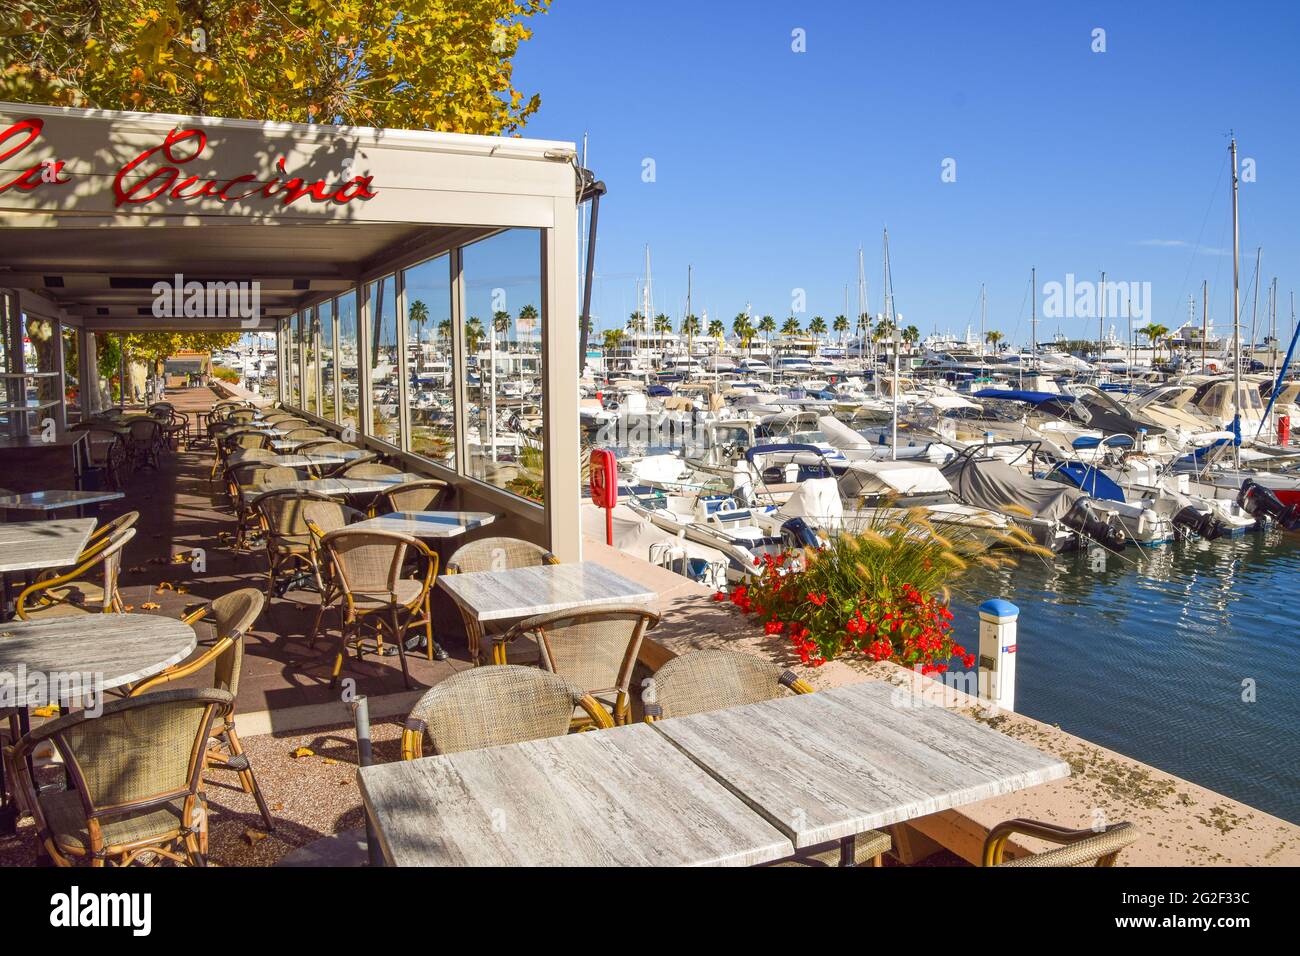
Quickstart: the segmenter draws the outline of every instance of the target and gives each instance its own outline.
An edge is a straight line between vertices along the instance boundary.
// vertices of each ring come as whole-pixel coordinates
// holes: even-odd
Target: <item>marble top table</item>
[[[61,490],[48,490],[0,497],[0,511],[11,510],[19,510],[47,512],[106,502],[123,498],[124,492],[107,490],[95,491]]]
[[[296,468],[307,468],[342,464],[350,460],[349,453],[278,454],[268,458],[248,458],[246,451],[228,458],[231,467],[247,463]]]
[[[373,530],[397,532],[421,539],[430,538],[450,538],[493,523],[496,517],[493,513],[456,511],[406,511],[397,512],[363,520],[348,526],[348,530]]]
[[[0,573],[4,573],[66,567],[75,563],[85,546],[96,524],[93,517],[50,521],[0,523]]]
[[[756,865],[792,855],[791,842],[645,724],[365,767],[358,772],[363,801],[375,828],[387,864],[399,866],[599,866]]]
[[[289,482],[278,482],[264,483],[257,486],[256,491],[258,496],[274,491],[287,490],[310,491],[329,496],[345,496],[359,494],[375,494],[404,483],[423,480],[428,476],[411,473],[400,473],[367,478],[333,478],[305,479]]]
[[[594,562],[584,561],[575,563],[444,575],[438,577],[438,585],[446,590],[456,604],[480,623],[530,617],[555,611],[619,604],[647,604],[658,598],[656,593]]]
[[[0,625],[0,695],[4,695],[4,706],[29,707],[66,703],[93,682],[96,692],[136,683],[186,659],[198,644],[194,630],[177,619],[152,615],[111,613],[56,618],[43,621],[13,622]],[[20,665],[27,674],[62,675],[63,680],[34,682],[24,678]]]
[[[847,838],[863,831],[905,821],[1069,776],[1069,764],[942,707],[922,703],[908,691],[876,680],[825,691],[655,722],[650,725],[777,827],[801,849]]]

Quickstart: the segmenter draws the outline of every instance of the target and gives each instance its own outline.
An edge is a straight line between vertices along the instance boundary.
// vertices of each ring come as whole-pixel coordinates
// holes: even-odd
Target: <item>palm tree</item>
[[[850,329],[850,324],[847,316],[841,314],[836,316],[833,322],[833,330],[840,335],[840,349],[844,350],[844,342],[845,334]]]
[[[437,334],[440,339],[446,339],[449,345],[450,343],[452,327],[450,319],[444,319],[439,322],[437,326]]]
[[[774,318],[770,315],[763,315],[757,327],[759,331],[763,332],[765,337],[765,346],[769,359],[771,354],[771,334],[776,331],[776,324]]]
[[[639,310],[631,313],[626,324],[626,329],[631,332],[638,333],[644,330],[645,320],[644,316]]]
[[[417,363],[419,368],[423,368],[424,362],[424,355],[422,345],[424,324],[429,321],[429,311],[427,305],[422,301],[417,299],[411,303],[408,312],[409,321],[415,325],[417,330],[416,343],[419,347]]]
[[[527,304],[520,309],[519,316],[521,323],[527,323],[529,327],[535,329],[537,325],[538,311],[534,305]]]
[[[508,331],[510,324],[511,317],[507,311],[494,311],[492,322],[494,331],[500,336],[504,336]]]
[[[827,325],[823,317],[819,316],[814,316],[810,322],[808,328],[808,332],[815,337],[820,337],[825,335],[827,331]]]
[[[656,315],[653,321],[653,328],[656,334],[660,336],[659,344],[661,349],[663,341],[662,336],[672,331],[672,326],[671,321],[666,314],[661,313]]]
[[[801,331],[801,327],[798,319],[791,315],[783,324],[781,328],[781,334],[788,336],[798,335]]]
[[[683,319],[681,324],[680,331],[688,337],[688,357],[693,350],[693,339],[695,335],[699,334],[701,330],[700,321],[698,317],[692,314],[688,314]]]
[[[990,330],[985,335],[985,342],[992,346],[994,352],[997,353],[999,344],[1003,340],[1004,336],[1000,331],[994,330]]]
[[[709,336],[715,338],[720,344],[725,332],[725,327],[723,322],[716,318],[709,321],[707,332]]]
[[[624,330],[620,329],[609,329],[602,332],[603,342],[603,348],[606,353],[617,350],[621,343],[625,335]]]
[[[466,323],[465,330],[466,341],[469,353],[473,354],[477,352],[478,347],[486,335],[484,327],[480,319],[475,316],[470,316]]]
[[[733,333],[737,338],[742,348],[748,352],[749,344],[754,334],[754,329],[750,321],[750,316],[746,313],[742,312],[737,314],[733,321],[732,328]]]
[[[919,340],[919,331],[915,325],[910,325],[903,330],[902,335],[904,342],[908,344],[909,348],[914,347]]]
[[[1153,352],[1153,364],[1158,353],[1158,344],[1161,339],[1168,335],[1169,329],[1161,324],[1155,323],[1151,323],[1144,327],[1137,330],[1138,334],[1144,335],[1147,337]]]

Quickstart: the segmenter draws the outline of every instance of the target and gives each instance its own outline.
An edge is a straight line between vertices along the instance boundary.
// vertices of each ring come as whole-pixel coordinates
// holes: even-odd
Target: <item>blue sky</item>
[[[1249,324],[1255,247],[1263,245],[1262,319],[1268,281],[1278,275],[1280,334],[1291,329],[1289,292],[1300,285],[1300,60],[1300,3],[958,3],[920,4],[555,0],[551,14],[532,20],[535,35],[516,56],[515,85],[543,99],[524,135],[590,142],[590,165],[610,188],[602,206],[594,308],[599,327],[622,326],[634,307],[646,242],[652,249],[656,309],[677,319],[684,309],[687,264],[695,266],[693,310],[729,320],[751,302],[755,314],[789,315],[793,289],[806,289],[808,317],[843,312],[845,284],[856,309],[856,249],[863,244],[871,312],[881,311],[881,227],[888,225],[896,310],[925,333],[978,327],[979,283],[988,285],[989,324],[1021,342],[1029,339],[1029,271],[1036,265],[1041,286],[1066,277],[1151,282],[1151,319],[1175,328],[1187,315],[1187,297],[1210,280],[1212,317],[1221,332],[1231,321],[1231,282],[1228,129],[1235,129],[1241,156],[1255,160],[1256,182],[1241,185],[1243,316]],[[1040,324],[1040,335],[1096,335],[1096,320],[1066,319]],[[1092,30],[1105,29],[1106,52],[1092,53]],[[941,182],[941,163],[956,160],[956,182]],[[805,30],[806,53],[791,51],[794,29]],[[655,162],[655,182],[641,181],[646,158]]]

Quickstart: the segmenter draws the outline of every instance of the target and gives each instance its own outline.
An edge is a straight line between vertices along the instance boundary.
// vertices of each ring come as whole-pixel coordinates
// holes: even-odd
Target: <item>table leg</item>
[[[856,837],[853,835],[843,838],[840,842],[840,861],[839,865],[842,867],[856,867]]]

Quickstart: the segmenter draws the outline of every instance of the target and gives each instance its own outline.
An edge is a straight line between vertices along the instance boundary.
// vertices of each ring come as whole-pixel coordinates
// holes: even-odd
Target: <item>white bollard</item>
[[[1018,607],[1010,602],[1002,599],[991,599],[980,605],[979,666],[981,671],[980,694],[1001,710],[1015,711],[1015,683]]]

